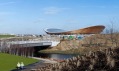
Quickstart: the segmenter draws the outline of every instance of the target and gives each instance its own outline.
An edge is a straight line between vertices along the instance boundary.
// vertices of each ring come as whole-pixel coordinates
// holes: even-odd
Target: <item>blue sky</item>
[[[4,33],[23,34],[42,34],[46,33],[43,30],[43,29],[48,28],[60,28],[66,30],[71,30],[88,27],[90,26],[101,25],[105,25],[106,27],[110,26],[110,25],[112,21],[117,29],[118,29],[119,19],[119,0],[0,0],[0,33]]]

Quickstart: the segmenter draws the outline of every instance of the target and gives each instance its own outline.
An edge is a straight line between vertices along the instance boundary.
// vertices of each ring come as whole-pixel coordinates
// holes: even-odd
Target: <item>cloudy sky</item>
[[[118,28],[119,20],[119,0],[0,0],[0,33],[5,33],[24,34],[43,34],[45,33],[43,29],[48,28],[60,28],[66,30],[71,30],[76,29],[83,28],[96,25],[102,25],[109,26],[112,22],[113,24],[114,22],[115,28]]]

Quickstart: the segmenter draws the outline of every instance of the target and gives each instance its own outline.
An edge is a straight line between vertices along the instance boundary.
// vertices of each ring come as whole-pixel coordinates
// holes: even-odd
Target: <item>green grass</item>
[[[38,61],[38,60],[30,58],[23,57],[19,56],[13,55],[2,53],[0,53],[0,71],[9,71],[15,69],[18,62],[24,62],[24,65],[26,65],[34,63]]]
[[[15,37],[15,35],[0,35],[0,38],[6,38],[11,37]]]

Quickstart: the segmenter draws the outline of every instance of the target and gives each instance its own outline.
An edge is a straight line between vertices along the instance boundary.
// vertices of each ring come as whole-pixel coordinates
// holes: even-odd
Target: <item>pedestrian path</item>
[[[46,59],[34,57],[32,58],[37,59],[40,61],[32,64],[30,64],[26,66],[24,66],[24,69],[20,70],[22,69],[17,70],[19,69],[14,69],[10,71],[32,71],[30,70],[35,69],[46,66],[46,65],[51,64],[57,63],[57,61],[49,60],[50,59]]]
[[[38,67],[36,66],[40,66],[44,65],[44,61],[41,60],[41,61],[31,64],[30,64],[26,66],[24,66],[24,69],[14,69],[10,71],[30,71],[32,69]]]
[[[57,61],[55,61],[52,59],[44,59],[44,58],[32,57],[34,59],[41,60],[45,62],[43,63],[49,63],[54,64],[52,63],[57,63]]]

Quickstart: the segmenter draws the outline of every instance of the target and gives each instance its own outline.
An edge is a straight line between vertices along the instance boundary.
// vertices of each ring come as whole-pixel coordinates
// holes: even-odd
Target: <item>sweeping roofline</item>
[[[98,34],[102,32],[105,28],[105,26],[101,25],[96,25],[98,26],[93,26],[80,29],[76,30],[67,31],[61,32],[51,32],[47,30],[51,28],[46,28],[44,31],[48,34],[52,34],[50,35],[54,34],[54,35],[67,34]],[[55,29],[54,28],[54,30],[55,30]]]

